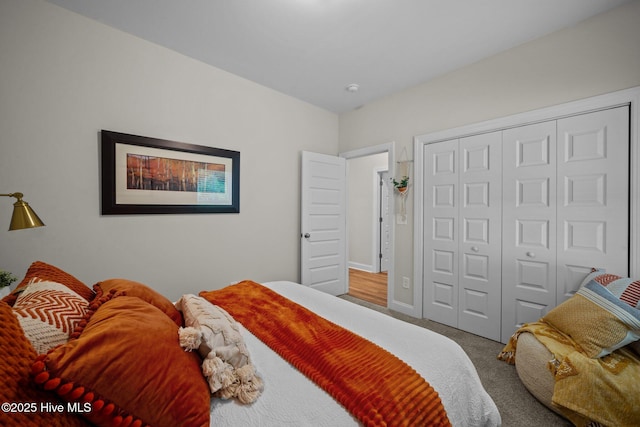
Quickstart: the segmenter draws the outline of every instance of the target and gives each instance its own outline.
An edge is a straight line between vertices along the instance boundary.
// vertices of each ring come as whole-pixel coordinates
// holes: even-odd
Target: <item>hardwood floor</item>
[[[387,306],[387,272],[377,273],[371,273],[355,269],[349,269],[349,290],[348,294],[356,298],[385,307]]]

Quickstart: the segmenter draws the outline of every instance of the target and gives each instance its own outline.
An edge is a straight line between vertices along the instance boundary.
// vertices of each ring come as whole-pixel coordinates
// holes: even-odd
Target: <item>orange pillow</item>
[[[209,426],[210,395],[208,386],[200,370],[200,359],[197,353],[184,351],[178,344],[178,326],[155,307],[136,297],[110,295],[95,311],[78,337],[38,357],[32,367],[35,383],[40,384],[44,389],[53,391],[67,401],[88,402],[92,410],[82,415],[98,426],[127,425],[176,425]]]
[[[176,308],[172,302],[162,295],[148,286],[141,283],[125,279],[109,279],[98,283],[94,285],[94,289],[97,294],[101,292],[105,295],[111,292],[117,292],[125,295],[139,298],[148,303],[153,305],[159,309],[172,319],[176,325],[181,326],[183,325],[182,315]]]
[[[9,296],[5,297],[4,301],[10,305],[14,304],[20,289],[26,287],[32,280],[43,281],[47,281],[59,283],[69,288],[88,301],[91,301],[95,295],[92,289],[76,278],[68,273],[52,265],[39,261],[34,261],[28,269],[23,279]]]
[[[54,414],[41,411],[40,404],[48,402],[58,406],[62,402],[57,397],[36,387],[30,380],[31,366],[37,355],[30,343],[23,334],[19,322],[10,306],[4,302],[0,302],[0,379],[0,403],[29,404],[28,409],[37,409],[30,412],[26,411],[24,405],[21,411],[16,407],[0,411],[0,425],[5,426],[11,425],[32,427],[49,426],[85,426],[89,424],[82,418],[66,411]]]

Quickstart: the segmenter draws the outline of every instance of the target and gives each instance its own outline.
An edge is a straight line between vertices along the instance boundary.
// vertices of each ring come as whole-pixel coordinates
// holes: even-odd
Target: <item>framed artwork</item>
[[[240,152],[229,150],[102,130],[101,137],[101,213],[105,215],[132,214],[228,213],[239,213],[239,204]]]

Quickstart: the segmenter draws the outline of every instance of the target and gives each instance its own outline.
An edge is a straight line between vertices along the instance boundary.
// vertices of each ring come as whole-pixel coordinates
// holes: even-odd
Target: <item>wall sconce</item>
[[[14,208],[9,230],[15,230],[38,227],[45,225],[29,205],[28,203],[22,200],[23,194],[18,192],[14,193],[6,194],[0,194],[0,196],[15,197],[17,200],[14,204]]]

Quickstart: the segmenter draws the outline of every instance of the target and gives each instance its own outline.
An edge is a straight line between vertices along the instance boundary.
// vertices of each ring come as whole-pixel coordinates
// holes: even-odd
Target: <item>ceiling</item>
[[[443,74],[534,39],[569,26],[624,3],[629,0],[107,0],[46,0],[65,8],[278,91],[336,113],[350,111],[384,96],[424,82]],[[345,89],[350,84],[359,84],[359,90],[352,92]]]

